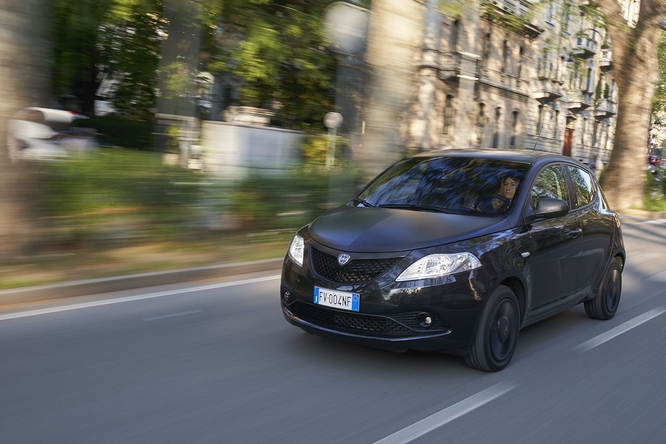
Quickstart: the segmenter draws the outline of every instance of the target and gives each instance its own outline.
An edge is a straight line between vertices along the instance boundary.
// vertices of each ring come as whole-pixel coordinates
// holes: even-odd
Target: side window
[[[595,192],[595,186],[592,177],[585,171],[577,167],[571,165],[567,165],[568,171],[573,183],[574,190],[576,197],[576,203],[574,208],[585,206],[594,200]]]
[[[544,197],[560,199],[566,202],[570,205],[569,197],[567,189],[566,182],[562,169],[559,165],[552,165],[543,169],[538,175],[531,189],[532,205],[535,209],[539,199]]]

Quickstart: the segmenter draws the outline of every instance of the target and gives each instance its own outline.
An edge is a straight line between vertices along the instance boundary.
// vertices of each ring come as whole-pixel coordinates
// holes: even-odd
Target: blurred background
[[[5,288],[72,279],[283,256],[293,232],[323,212],[349,200],[352,190],[404,155],[425,150],[457,147],[531,148],[563,153],[593,166],[599,174],[611,163],[617,133],[619,94],[612,63],[617,63],[599,4],[591,2],[355,0],[108,0],[1,0],[0,5],[0,205],[0,287]],[[658,86],[649,133],[637,151],[654,167],[647,180],[652,200],[663,198],[660,161],[663,139],[664,90]],[[631,27],[640,19],[635,1],[621,11]],[[661,36],[659,62],[664,56]]]
[[[357,103],[360,98],[369,1],[335,5],[329,0],[310,1],[210,0],[201,2],[174,0],[55,1],[31,0],[21,3],[1,1],[0,27],[3,31],[1,83],[2,205],[0,286],[5,288],[53,281],[231,261],[240,261],[282,256],[294,231],[326,210],[347,201],[362,175],[352,158]]]

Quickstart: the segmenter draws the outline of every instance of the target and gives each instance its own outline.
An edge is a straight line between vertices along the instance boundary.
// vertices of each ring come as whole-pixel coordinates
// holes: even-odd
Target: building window
[[[512,114],[511,129],[511,135],[509,145],[512,149],[516,147],[516,139],[519,116],[519,112],[515,110]]]
[[[563,16],[562,20],[563,32],[567,33],[571,32],[569,31],[570,17],[570,13],[569,9],[571,6],[565,4],[564,9]]]
[[[450,48],[451,52],[457,52],[459,36],[460,24],[460,18],[453,23],[451,28],[450,43]]]
[[[507,73],[509,52],[508,41],[504,40],[506,41],[503,42],[502,55],[501,73]]]
[[[521,46],[519,49],[519,55],[517,65],[517,72],[516,74],[518,78],[521,78],[522,72],[524,53],[524,48]]]
[[[581,147],[584,146],[585,137],[585,133],[587,128],[587,123],[588,119],[586,118],[584,118],[582,122],[581,139],[580,144],[581,142]]]
[[[485,125],[485,103],[479,103],[477,118],[476,125],[476,141],[479,146],[482,142]]]
[[[443,134],[447,136],[451,135],[451,129],[453,125],[453,96],[447,94],[446,98],[443,119]]]
[[[490,33],[486,33],[484,37],[483,47],[482,64],[484,68],[488,66],[491,53],[491,37]]]
[[[537,117],[536,130],[537,138],[541,133],[541,132],[543,124],[543,105],[539,104],[541,105],[538,105]]]
[[[552,0],[551,1],[547,6],[546,19],[547,22],[552,22],[553,15],[554,11],[554,4]]]
[[[497,107],[496,110],[495,115],[495,119],[493,131],[493,140],[492,147],[498,148],[499,146],[500,141],[501,121],[501,107]]]

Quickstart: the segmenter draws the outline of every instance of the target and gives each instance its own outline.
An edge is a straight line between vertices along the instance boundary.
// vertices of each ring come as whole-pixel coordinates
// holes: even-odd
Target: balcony
[[[455,78],[459,76],[461,72],[462,63],[461,62],[461,54],[456,52],[450,52],[441,54],[440,61],[440,67],[439,78],[445,80]]]
[[[607,71],[612,69],[612,50],[607,48],[605,49],[601,49],[600,57],[599,61],[599,65],[602,70]]]
[[[597,44],[595,40],[586,36],[576,36],[573,47],[572,52],[578,56],[584,58],[589,58],[594,56],[597,52]]]
[[[534,87],[533,97],[541,103],[545,103],[553,101],[559,98],[563,95],[561,84],[560,82],[550,78],[546,77],[540,77],[535,83],[535,89]]]
[[[615,108],[615,104],[610,100],[605,98],[601,98],[596,100],[594,115],[597,120],[602,120],[606,118],[611,117],[617,114],[617,112]]]
[[[585,91],[574,91],[569,94],[567,98],[567,108],[573,111],[582,111],[588,108],[592,105],[592,93]]]
[[[535,18],[530,18],[528,13],[532,7],[532,3],[539,0],[481,0],[481,4],[487,18],[505,28],[532,38],[538,37],[545,30],[540,27],[540,23]]]

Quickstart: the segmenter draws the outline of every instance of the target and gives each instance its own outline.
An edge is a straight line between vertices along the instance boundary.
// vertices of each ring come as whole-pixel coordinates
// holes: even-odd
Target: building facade
[[[455,148],[475,148],[534,149],[565,154],[589,164],[597,156],[606,164],[613,147],[618,95],[612,73],[613,64],[609,38],[602,23],[599,9],[589,0],[558,0],[535,2],[528,0],[484,0],[468,3],[463,7],[439,7],[436,0],[412,0],[412,6],[418,5],[423,20],[414,30],[420,27],[420,43],[413,48],[414,71],[401,79],[418,87],[410,98],[400,122],[400,134],[409,151]],[[638,12],[633,3],[625,11],[631,18]]]

